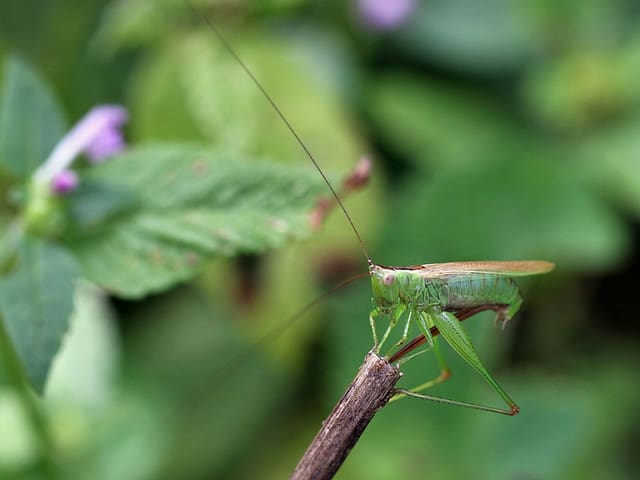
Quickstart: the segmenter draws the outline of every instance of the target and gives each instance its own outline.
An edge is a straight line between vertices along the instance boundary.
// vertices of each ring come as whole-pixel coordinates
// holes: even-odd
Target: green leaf
[[[248,76],[215,38],[205,24],[201,29],[189,35],[182,35],[163,45],[135,71],[131,85],[132,134],[136,138],[146,140],[205,140],[249,154],[267,155],[279,161],[303,162],[300,147]],[[235,29],[228,39],[287,116],[314,155],[320,159],[323,167],[343,171],[366,151],[336,90],[350,82],[348,66],[338,60],[345,57],[345,51],[325,37],[301,35],[283,38],[268,31]]]
[[[92,170],[88,181],[104,186],[96,191],[103,197],[110,190],[135,199],[110,220],[89,230],[79,228],[68,238],[69,246],[77,255],[87,277],[116,294],[128,297],[137,297],[169,287],[194,276],[210,256],[258,252],[282,246],[291,240],[305,237],[311,233],[308,216],[318,197],[326,188],[317,174],[308,168],[293,168],[275,164],[251,162],[220,151],[209,151],[195,146],[157,145],[134,150]],[[87,198],[85,194],[81,197],[71,197],[71,211],[77,211]]]
[[[70,328],[63,345],[53,362],[48,378],[45,398],[50,401],[66,402],[89,408],[95,408],[105,405],[106,401],[115,393],[117,372],[121,354],[115,315],[111,307],[109,298],[102,289],[87,282],[78,282],[75,292],[74,311],[70,321]],[[79,370],[78,365],[84,365]]]
[[[427,165],[436,168],[467,168],[480,162],[494,159],[496,151],[521,150],[526,139],[522,133],[497,106],[467,89],[457,89],[436,81],[423,78],[418,79],[402,74],[392,74],[376,78],[368,90],[370,114],[376,126],[377,133],[409,160],[421,166]]]
[[[77,226],[81,228],[95,228],[108,221],[116,216],[129,210],[137,205],[137,200],[135,196],[127,190],[110,185],[94,181],[89,178],[83,178],[82,182],[79,186],[77,190],[73,192],[72,200],[69,204],[69,215]]]
[[[636,110],[640,99],[640,90],[637,86],[637,80],[640,69],[640,47],[635,42],[625,48],[611,49],[602,51],[579,48],[538,66],[529,73],[525,80],[523,89],[524,99],[530,111],[546,125],[562,132],[575,132],[586,131],[590,128],[601,126],[606,128],[625,115]]]
[[[101,22],[94,40],[97,46],[107,51],[111,51],[129,47],[143,46],[149,44],[156,44],[166,39],[175,29],[183,29],[185,20],[190,20],[199,27],[204,23],[199,15],[208,14],[217,24],[219,18],[223,18],[226,5],[226,0],[191,0],[187,3],[183,0],[114,0],[105,6]],[[238,14],[245,15],[263,12],[269,12],[280,9],[284,10],[293,8],[303,0],[264,0],[257,2],[250,0],[234,0],[234,6]],[[195,15],[192,9],[196,10]]]
[[[523,64],[526,58],[534,52],[537,46],[537,33],[533,23],[521,6],[505,0],[491,0],[480,3],[470,0],[432,0],[417,8],[412,19],[397,35],[397,39],[401,46],[415,55],[435,61],[446,66],[473,73],[488,74],[512,70]]]
[[[4,86],[0,100],[0,163],[11,173],[19,177],[25,177],[44,161],[55,145],[65,133],[66,125],[59,105],[50,88],[27,63],[17,57],[10,57],[5,68]]]
[[[77,273],[75,262],[68,252],[55,245],[28,239],[21,246],[16,269],[8,276],[0,281],[0,309],[6,327],[29,380],[38,392],[42,392],[52,360],[59,349],[73,309],[74,280]]]
[[[175,1],[142,0],[132,1],[121,1],[116,0],[105,6],[100,25],[94,39],[95,44],[103,50],[110,52],[125,47],[139,46],[162,39],[170,30],[171,21],[186,7]]]
[[[245,451],[249,442],[255,441],[260,430],[273,421],[274,412],[291,393],[295,378],[280,365],[270,361],[264,351],[265,345],[255,343],[236,317],[206,297],[200,288],[187,286],[137,304],[133,310],[126,313],[123,320],[136,319],[145,324],[150,321],[154,327],[138,329],[128,338],[131,347],[128,359],[135,371],[143,374],[165,393],[162,398],[171,404],[170,411],[175,412],[178,429],[170,432],[168,447],[163,458],[169,470],[164,472],[164,478],[227,478],[229,470],[237,466],[233,458]],[[222,442],[217,432],[229,432]],[[180,448],[187,442],[191,448]],[[166,338],[172,338],[169,346]],[[259,405],[254,401],[260,397]]]
[[[588,136],[579,144],[579,148],[567,153],[577,155],[582,162],[582,171],[584,176],[608,197],[613,199],[624,207],[632,211],[635,216],[640,216],[640,139],[637,132],[640,127],[640,118],[634,118],[623,124],[613,126]]]

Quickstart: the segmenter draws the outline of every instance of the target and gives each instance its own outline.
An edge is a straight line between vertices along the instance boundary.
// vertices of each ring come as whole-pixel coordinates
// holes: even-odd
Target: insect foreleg
[[[369,317],[369,321],[372,332],[374,343],[373,349],[377,354],[379,351],[379,347],[375,323],[376,318],[380,315],[379,309],[378,308],[374,308],[370,313]]]
[[[382,338],[378,347],[378,352],[382,347],[385,342],[393,329],[402,315],[406,310],[406,306],[400,303],[395,309],[391,315],[390,321],[388,326]],[[412,311],[409,312],[409,317],[411,317]]]
[[[370,312],[369,321],[372,332],[374,343],[373,349],[377,353],[379,353],[384,343],[388,337],[391,331],[399,319],[406,309],[405,305],[400,304],[393,311],[390,316],[390,322],[380,342],[378,340],[376,326],[375,324],[376,320],[379,316],[385,314],[377,307]]]

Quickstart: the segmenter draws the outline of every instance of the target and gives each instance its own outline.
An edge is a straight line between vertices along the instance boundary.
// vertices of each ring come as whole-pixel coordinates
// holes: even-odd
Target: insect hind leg
[[[497,325],[501,325],[503,330],[504,329],[508,321],[512,319],[520,309],[523,303],[523,299],[519,291],[518,291],[517,295],[509,304],[504,306],[501,310],[496,310],[498,314],[495,321]]]
[[[496,313],[494,324],[495,326],[501,325],[503,329],[508,321],[512,319],[514,315],[518,312],[522,304],[522,297],[518,296],[511,304],[484,304],[473,307],[470,307],[458,309],[450,309],[444,310],[454,314],[458,320],[462,321],[479,313],[490,310]]]
[[[440,333],[454,350],[481,375],[498,394],[508,406],[510,409],[502,409],[463,402],[459,402],[451,400],[417,394],[412,395],[417,397],[449,404],[478,409],[508,415],[514,415],[519,412],[519,408],[483,365],[471,341],[462,326],[459,319],[450,312],[442,311],[440,312],[432,312],[431,317]]]
[[[509,409],[503,409],[479,404],[457,401],[441,397],[426,395],[403,389],[396,389],[397,395],[392,398],[392,401],[403,396],[407,396],[436,402],[456,406],[491,412],[509,416],[514,416],[518,414],[520,410],[515,404]]]
[[[413,349],[441,333],[454,349],[481,374],[503,399],[509,408],[505,409],[472,403],[456,401],[450,399],[417,393],[444,381],[438,378],[410,390],[404,389],[396,389],[397,395],[391,399],[396,400],[408,396],[456,406],[476,409],[511,416],[518,414],[520,410],[515,403],[497,383],[482,364],[465,332],[462,328],[460,322],[483,311],[494,310],[498,315],[516,311],[519,306],[516,302],[507,304],[487,304],[455,310],[455,314],[451,311],[432,312],[438,319],[428,333],[424,333],[413,340],[390,358],[391,363],[400,360],[402,363],[424,352],[422,351],[406,356]],[[463,345],[457,344],[460,340]]]

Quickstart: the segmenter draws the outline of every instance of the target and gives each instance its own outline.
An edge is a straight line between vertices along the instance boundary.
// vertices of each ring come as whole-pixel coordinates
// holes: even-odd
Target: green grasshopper
[[[406,342],[413,318],[422,333],[421,337],[390,357],[390,362],[404,362],[432,348],[442,369],[438,377],[411,390],[400,389],[399,394],[455,405],[510,415],[519,413],[519,408],[483,365],[470,339],[461,325],[461,320],[485,310],[493,310],[497,313],[496,323],[504,326],[518,311],[522,304],[522,297],[518,287],[512,277],[545,273],[554,269],[553,263],[542,261],[482,261],[427,264],[410,267],[385,267],[369,262],[369,271],[372,285],[374,306],[369,318],[374,340],[374,349],[378,352],[402,316],[408,312],[402,336],[394,347],[398,347]],[[436,332],[493,387],[510,408],[506,410],[420,394],[418,392],[433,386],[449,378],[450,373],[434,337]],[[389,325],[379,343],[374,322],[378,316],[389,317]],[[403,357],[424,341],[428,347],[408,357]]]
[[[401,338],[390,350],[396,352],[387,356],[389,362],[401,364],[429,350],[434,350],[442,371],[438,377],[410,390],[398,389],[396,398],[410,396],[448,404],[508,415],[516,415],[520,409],[483,365],[471,341],[462,326],[461,321],[482,311],[493,310],[497,314],[496,323],[503,325],[516,314],[523,301],[518,287],[512,277],[547,273],[555,267],[552,263],[544,261],[487,261],[442,263],[405,267],[386,267],[373,263],[365,244],[339,195],[298,133],[254,74],[225,39],[210,19],[191,7],[195,15],[201,17],[210,27],[224,47],[254,83],[295,139],[321,176],[357,238],[367,258],[373,293],[373,308],[369,317],[374,343],[374,351],[378,354],[403,315],[407,314]],[[446,342],[492,386],[510,408],[504,409],[425,395],[418,393],[441,382],[450,377],[450,372],[439,349],[436,336],[439,332]],[[378,340],[375,323],[380,316],[389,318],[389,324],[381,340]],[[402,347],[407,340],[413,323],[417,323],[421,335]],[[425,342],[426,348],[408,355]]]

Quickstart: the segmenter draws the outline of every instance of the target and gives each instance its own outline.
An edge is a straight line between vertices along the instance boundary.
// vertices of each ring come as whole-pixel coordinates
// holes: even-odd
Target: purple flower
[[[106,105],[104,106],[96,107],[85,116],[78,126],[84,125],[85,129],[83,133],[87,135],[87,143],[83,151],[89,158],[92,163],[99,163],[108,157],[123,151],[126,147],[121,129],[128,118],[127,112],[123,107]]]
[[[62,195],[69,193],[76,189],[78,185],[79,181],[77,174],[71,170],[64,170],[56,175],[52,180],[51,185],[54,193]]]
[[[416,6],[416,0],[357,0],[358,8],[360,17],[368,27],[377,30],[391,30],[398,27],[407,20]]]
[[[66,193],[66,191],[60,191],[56,185],[58,175],[68,172],[71,164],[79,154],[85,153],[92,163],[97,163],[123,150],[126,146],[122,136],[121,129],[128,117],[126,109],[116,105],[101,105],[93,108],[60,140],[46,160],[35,173],[36,180],[46,183],[50,183],[55,193]],[[72,189],[77,185],[77,178]]]

